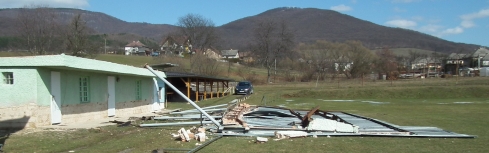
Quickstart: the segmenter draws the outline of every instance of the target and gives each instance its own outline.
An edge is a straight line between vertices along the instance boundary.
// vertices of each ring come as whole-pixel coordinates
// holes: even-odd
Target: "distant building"
[[[489,50],[486,48],[481,47],[473,53],[467,55],[467,58],[471,58],[470,59],[469,67],[477,69],[480,67],[489,67],[489,60],[487,60],[487,58],[489,55]]]
[[[222,50],[221,53],[221,57],[224,59],[239,59],[240,57],[238,51],[239,50],[235,50],[232,49],[228,50]]]
[[[164,38],[160,44],[160,49],[163,54],[177,54],[182,55],[183,52],[188,52],[192,50],[192,46],[188,37],[186,36],[168,36]]]
[[[240,60],[244,62],[245,63],[250,63],[254,62],[254,57],[253,59],[252,53],[251,51],[248,51],[244,52],[239,52],[239,56]]]
[[[441,72],[442,64],[442,59],[438,58],[430,57],[426,57],[424,58],[417,58],[411,65],[411,69],[416,71],[420,71],[426,73],[435,73]]]
[[[217,60],[220,60],[221,57],[222,56],[214,51],[215,50],[217,49],[206,49],[206,51],[202,53],[204,55],[208,57],[209,58]]]
[[[149,50],[144,44],[139,41],[133,41],[125,46],[125,55],[146,55]]]
[[[450,54],[448,58],[444,61],[444,72],[448,74],[458,75],[461,71],[465,71],[470,74],[470,71],[479,70],[479,68],[485,67],[489,67],[489,51],[487,48],[481,47],[480,48],[476,50],[472,53],[466,54],[462,54],[454,53]]]

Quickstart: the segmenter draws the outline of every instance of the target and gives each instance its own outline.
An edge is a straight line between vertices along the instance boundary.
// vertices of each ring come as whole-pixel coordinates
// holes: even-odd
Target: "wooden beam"
[[[311,116],[317,112],[320,107],[321,106],[318,106],[316,107],[311,110],[304,116],[303,115],[302,121],[302,125],[303,127],[307,127],[309,124],[311,120]]]
[[[185,83],[186,83],[188,82],[183,79],[184,78],[179,78]]]
[[[210,82],[211,93],[210,97],[212,100],[213,97],[213,93],[214,95],[213,90],[213,83],[214,83],[212,79]]]
[[[228,83],[229,85],[229,81],[225,81],[227,82],[224,84],[226,87],[227,88],[229,88]],[[224,83],[224,82],[223,81],[223,83]]]
[[[188,76],[187,78],[187,83],[186,81],[187,89],[187,98],[191,99],[190,98],[190,84],[191,86],[190,82],[190,78]]]
[[[207,79],[204,79],[204,97],[203,95],[205,101],[206,99],[207,101]]]
[[[198,102],[200,100],[198,99],[199,93],[199,80],[200,79],[196,78],[196,100],[194,101]]]
[[[218,81],[216,87],[217,85],[217,98],[219,98],[220,91],[219,88],[219,83]]]

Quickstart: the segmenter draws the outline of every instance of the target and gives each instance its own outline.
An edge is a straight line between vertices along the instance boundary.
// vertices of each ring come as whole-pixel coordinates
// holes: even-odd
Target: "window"
[[[79,79],[80,95],[80,102],[89,102],[90,100],[90,94],[89,87],[90,83],[89,81],[89,77],[80,77]]]
[[[13,72],[2,72],[4,79],[4,83],[7,84],[14,84]]]
[[[142,82],[143,81],[139,80],[137,81],[136,82],[136,100],[142,100],[142,90],[141,92],[142,86]]]

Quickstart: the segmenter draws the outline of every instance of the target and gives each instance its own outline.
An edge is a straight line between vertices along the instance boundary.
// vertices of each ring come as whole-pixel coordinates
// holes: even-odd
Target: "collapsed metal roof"
[[[329,112],[322,111],[317,107],[311,110],[293,110],[285,108],[262,106],[250,105],[242,103],[233,102],[228,105],[219,105],[203,108],[203,110],[211,114],[214,119],[220,119],[222,130],[212,126],[207,126],[210,130],[225,136],[276,136],[276,131],[300,131],[305,132],[307,136],[377,136],[400,137],[426,137],[449,138],[476,138],[472,135],[461,134],[444,130],[436,127],[410,126],[402,126],[393,124],[383,121],[350,113],[337,111]],[[144,124],[140,125],[143,127],[160,126],[194,125],[211,123],[206,117],[202,117],[198,111],[190,110],[185,111],[170,113],[170,115],[182,115],[178,117],[163,116],[153,118],[160,120],[183,120],[194,119],[200,121]]]
[[[202,108],[186,97],[183,98],[196,108],[178,113],[181,117],[171,116],[166,116],[154,117],[154,119],[165,120],[182,120],[197,119],[197,122],[182,122],[141,124],[140,127],[170,126],[193,125],[199,124],[206,127],[211,131],[219,134],[219,136],[207,142],[200,146],[189,151],[194,152],[224,136],[257,136],[257,141],[259,140],[258,136],[274,136],[280,139],[289,137],[324,136],[379,136],[402,137],[426,137],[449,138],[475,138],[475,136],[455,133],[434,127],[400,126],[392,124],[379,120],[349,113],[336,111],[329,112],[321,111],[318,106],[309,111],[299,110],[294,110],[283,108],[251,105],[240,102],[240,99],[236,99],[228,104],[224,104],[206,107]],[[154,71],[150,66],[146,65],[145,67],[183,97],[185,95],[179,91],[163,77]],[[242,99],[247,99],[249,95],[245,95]],[[265,140],[260,138],[260,141],[268,141],[265,137]],[[179,131],[185,131],[183,128]]]

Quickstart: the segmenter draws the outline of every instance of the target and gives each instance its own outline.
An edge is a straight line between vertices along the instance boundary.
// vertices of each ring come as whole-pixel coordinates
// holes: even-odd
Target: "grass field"
[[[280,106],[296,109],[310,109],[319,105],[321,110],[329,110],[342,111],[382,120],[398,125],[413,126],[432,126],[455,132],[478,136],[474,139],[438,138],[400,138],[378,137],[338,137],[300,138],[275,141],[270,139],[268,143],[260,144],[253,143],[255,137],[225,137],[203,148],[200,152],[231,152],[235,153],[264,152],[489,152],[489,137],[487,117],[489,113],[489,78],[427,79],[409,80],[366,82],[362,83],[357,80],[353,80],[338,82],[327,81],[316,84],[315,82],[274,84],[255,86],[255,93],[244,102],[257,105]],[[184,143],[172,138],[170,133],[175,133],[181,127],[188,128],[192,126],[183,126],[151,128],[105,126],[99,129],[35,131],[26,130],[15,133],[6,139],[5,152],[99,152],[147,152],[159,148],[179,148],[188,149],[195,148],[196,141]],[[203,101],[197,104],[205,106],[227,103],[237,96],[228,96],[224,98]],[[169,109],[180,108],[188,109],[192,108],[188,103],[168,103]],[[330,101],[332,100],[353,100],[351,101]],[[217,135],[210,135],[211,139]]]
[[[455,132],[478,136],[474,139],[412,138],[365,137],[332,137],[306,138],[272,141],[262,144],[253,143],[254,137],[225,137],[203,148],[200,152],[295,152],[489,152],[489,148],[484,145],[489,144],[488,131],[489,123],[486,119],[489,114],[489,78],[477,77],[473,78],[437,78],[397,80],[393,81],[374,81],[365,79],[343,80],[326,80],[317,82],[300,82],[278,83],[255,86],[255,93],[244,102],[257,105],[280,106],[295,109],[310,109],[319,105],[321,110],[342,111],[382,120],[398,125],[427,126],[432,126]],[[184,126],[153,128],[125,127],[108,126],[97,129],[65,130],[56,129],[48,130],[24,130],[5,137],[0,136],[0,140],[5,140],[4,152],[91,152],[149,152],[158,148],[181,148],[188,149],[195,148],[196,141],[185,143],[173,139],[170,134],[183,127],[187,129],[192,126]],[[166,62],[152,57],[113,55],[99,55],[95,59],[136,66]],[[226,103],[232,100],[237,96],[228,96],[224,98],[207,100],[197,103],[202,107]],[[193,108],[188,103],[168,103],[169,109],[181,108],[186,109]],[[267,73],[262,69],[250,69],[262,77]],[[20,56],[20,54],[1,52],[0,56]],[[240,66],[232,66],[231,70],[235,73]],[[231,75],[232,78],[239,79],[239,76]],[[330,100],[352,100],[350,101],[332,101]]]

